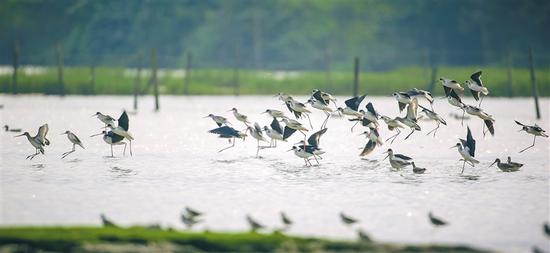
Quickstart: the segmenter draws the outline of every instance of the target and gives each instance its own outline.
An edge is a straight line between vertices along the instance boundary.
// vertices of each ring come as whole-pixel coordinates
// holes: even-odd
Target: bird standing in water
[[[548,137],[545,130],[540,127],[536,124],[532,126],[525,125],[519,122],[520,121],[515,121],[518,125],[522,126],[522,129],[519,131],[525,131],[525,132],[533,135],[534,136],[532,145],[527,147],[524,149],[520,151],[520,153],[524,152],[526,150],[531,148],[535,145],[536,137],[539,136],[544,137]]]
[[[474,158],[475,154],[476,142],[473,138],[471,132],[471,131],[468,126],[467,131],[467,136],[466,140],[462,139],[460,139],[460,143],[455,143],[457,144],[451,147],[452,148],[458,148],[458,151],[463,158],[462,160],[464,161],[461,173],[463,173],[464,169],[466,163],[470,164],[473,168],[476,164],[480,162]]]
[[[83,149],[85,149],[82,143],[78,137],[73,133],[70,131],[68,130],[63,133],[60,135],[66,134],[69,141],[73,144],[72,149],[71,151],[66,152],[62,154],[62,159],[64,158],[75,151],[76,149],[75,150],[76,145],[78,145]]]
[[[50,142],[46,137],[46,135],[48,131],[48,124],[43,124],[45,125],[40,126],[37,134],[33,137],[32,138],[28,132],[24,132],[23,134],[15,136],[16,137],[22,136],[26,136],[28,140],[35,149],[35,153],[28,156],[25,158],[31,160],[37,155],[41,153],[44,154],[44,148],[45,146],[50,144]]]

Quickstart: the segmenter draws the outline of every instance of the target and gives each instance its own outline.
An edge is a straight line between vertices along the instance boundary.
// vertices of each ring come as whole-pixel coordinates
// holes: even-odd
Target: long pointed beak
[[[389,157],[390,155],[389,154],[386,156],[385,157],[382,161],[383,161]],[[386,153],[387,153],[387,152],[386,151]]]
[[[496,162],[496,161],[492,163],[489,167],[493,166]]]
[[[451,149],[456,148],[456,146],[453,146],[448,149]]]
[[[92,135],[89,137],[94,137],[100,135],[104,134],[103,133],[99,133],[97,134]]]
[[[98,116],[94,114],[95,115],[90,116],[93,117]]]
[[[25,136],[23,135],[25,134],[22,134],[14,136],[15,137]]]
[[[204,116],[206,117],[202,117],[204,118],[208,118],[210,116]]]
[[[294,149],[290,149],[285,152],[293,151],[292,150]]]
[[[63,135],[67,133],[62,133],[59,135]]]
[[[365,132],[358,134],[358,136],[365,135],[367,135],[367,133],[363,133]],[[387,153],[387,152],[386,151],[386,153]]]

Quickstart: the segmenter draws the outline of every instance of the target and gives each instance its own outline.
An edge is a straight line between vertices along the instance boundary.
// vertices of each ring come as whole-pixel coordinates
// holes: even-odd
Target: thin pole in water
[[[360,58],[356,57],[354,59],[354,76],[353,91],[353,95],[355,98],[358,94],[359,78],[359,59]]]
[[[12,92],[13,94],[17,94],[17,86],[18,68],[19,64],[20,48],[19,40],[17,40],[14,42],[13,55],[13,64],[12,83]]]
[[[532,94],[534,98],[535,103],[535,107],[536,111],[537,119],[540,119],[540,112],[538,100],[538,86],[537,88],[535,73],[533,61],[532,49],[530,45],[529,48],[529,59],[530,71],[532,87]]]
[[[141,82],[141,74],[142,68],[141,59],[140,62],[138,65],[136,76],[134,82],[134,100],[133,107],[134,111],[137,111],[138,107],[138,99],[139,89]]]
[[[159,96],[158,85],[157,74],[158,64],[157,57],[157,53],[156,49],[153,49],[152,51],[151,58],[152,78],[153,85],[154,87],[155,107],[155,111],[158,111],[159,109]]]
[[[91,77],[90,82],[90,94],[94,94],[95,85],[96,81],[96,69],[95,62],[92,62],[90,69],[90,73]]]
[[[514,95],[513,86],[513,81],[512,70],[513,66],[511,53],[509,52],[508,51],[507,58],[507,80],[508,92],[508,96],[511,97]]]
[[[237,96],[241,95],[240,94],[239,74],[240,56],[240,45],[241,44],[237,43],[235,51],[235,57],[236,61],[233,74],[234,95]]]
[[[64,77],[63,73],[64,63],[63,48],[61,43],[58,41],[55,45],[55,52],[57,65],[58,71],[58,88],[57,92],[61,95],[65,95],[64,82]]]
[[[192,55],[189,51],[186,56],[186,63],[184,81],[184,92],[183,90],[184,95],[188,95],[189,93],[189,88],[191,75],[192,63]]]

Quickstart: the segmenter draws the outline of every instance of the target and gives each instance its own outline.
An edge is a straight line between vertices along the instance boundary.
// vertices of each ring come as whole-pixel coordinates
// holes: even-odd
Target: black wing
[[[345,101],[346,106],[352,109],[353,109],[358,98],[359,97],[354,97]]]
[[[129,127],[129,119],[127,114],[125,110],[119,118],[118,121],[118,125],[126,131],[128,131]]]
[[[376,143],[371,140],[369,140],[362,151],[359,156],[365,156],[369,154],[373,151],[376,146]]]
[[[362,126],[363,126],[367,127],[368,125],[372,123],[373,122],[369,120],[365,117],[364,116],[361,120]]]
[[[116,143],[121,141],[125,138],[124,137],[114,133],[115,132],[109,131],[107,134],[107,136],[111,137],[111,139],[112,143]]]
[[[479,96],[480,92],[476,91],[470,89],[470,90],[472,94],[472,95],[476,101],[479,101]]]
[[[317,147],[319,147],[320,141],[321,136],[328,130],[328,128],[324,128],[313,134],[308,138],[307,142],[308,142],[310,146]]]
[[[469,77],[480,86],[483,86],[482,82],[480,78],[482,73],[482,71],[477,71],[479,72],[476,72]]]
[[[471,131],[468,126],[467,131],[466,145],[469,149],[469,153],[473,158],[475,155],[475,151],[476,141],[473,139]]]
[[[322,92],[319,90],[314,93],[313,93],[312,97],[316,99],[318,101],[325,105],[327,105],[327,101],[324,100],[322,96]]]
[[[367,95],[363,95],[359,97],[358,98],[355,102],[355,109],[353,109],[357,111],[360,106],[360,105],[366,96]]]
[[[225,126],[217,128],[207,131],[210,133],[218,134],[221,135],[238,137],[239,136],[238,131],[228,126]]]
[[[371,113],[377,117],[378,117],[378,113],[375,110],[372,103],[370,101],[366,106],[367,111],[371,112]]]
[[[449,93],[449,97],[450,96],[454,98],[461,103],[462,103],[461,99],[457,93],[453,90],[451,89]]]
[[[515,120],[515,123],[521,126],[526,126],[524,124],[520,123],[520,122]]]
[[[293,129],[287,126],[285,126],[283,136],[283,140],[285,140],[289,137],[295,132],[298,130],[294,129]]]
[[[407,104],[399,102],[398,101],[399,111],[402,112],[404,108],[405,108]]]
[[[492,136],[493,135],[494,137],[495,132],[494,128],[494,124],[493,121],[489,120],[484,120],[485,124],[486,125],[488,129]]]
[[[292,109],[290,101],[286,101],[285,104],[289,111],[292,113],[295,111]]]
[[[449,94],[452,89],[445,86],[441,86],[444,88],[445,95],[448,96],[449,96]]]
[[[395,157],[405,160],[411,160],[413,159],[409,157],[401,154],[395,154]]]
[[[283,131],[280,124],[279,125],[279,121],[275,118],[273,118],[273,120],[270,126],[271,126],[272,129],[282,135],[283,133]]]

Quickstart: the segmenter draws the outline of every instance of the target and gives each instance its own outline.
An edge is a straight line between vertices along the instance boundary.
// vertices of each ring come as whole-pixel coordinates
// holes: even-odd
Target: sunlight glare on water
[[[34,135],[41,124],[48,123],[50,130],[48,136],[52,144],[46,148],[46,156],[41,155],[30,161],[24,158],[34,150],[25,137],[13,138],[16,133],[1,132],[0,199],[0,223],[4,225],[65,225],[100,224],[99,214],[104,213],[118,223],[125,225],[158,223],[182,229],[179,212],[187,205],[206,212],[206,222],[196,228],[235,231],[248,229],[243,216],[248,213],[271,228],[280,227],[279,212],[284,210],[295,222],[289,233],[348,239],[355,237],[355,231],[341,224],[338,215],[341,211],[361,221],[361,227],[377,240],[404,243],[442,243],[463,244],[511,252],[528,252],[533,245],[550,251],[549,244],[542,231],[542,223],[549,220],[549,138],[538,138],[535,147],[521,154],[517,152],[532,143],[532,136],[520,131],[514,120],[535,124],[532,99],[485,98],[482,107],[496,118],[496,136],[481,136],[482,121],[474,117],[467,121],[463,127],[448,114],[460,112],[442,99],[436,99],[435,110],[447,120],[449,126],[441,126],[436,138],[424,135],[436,125],[432,122],[420,121],[423,131],[403,140],[408,131],[403,132],[393,144],[385,143],[362,161],[358,156],[366,141],[359,126],[350,133],[351,122],[337,117],[328,121],[328,132],[321,138],[321,146],[326,152],[320,166],[305,167],[303,161],[286,150],[301,139],[299,132],[287,143],[279,143],[279,148],[260,150],[261,158],[255,158],[255,140],[237,141],[235,148],[218,153],[228,142],[206,132],[216,126],[211,119],[201,118],[211,113],[225,116],[238,128],[244,128],[227,110],[236,107],[253,121],[267,126],[272,120],[262,113],[267,108],[286,110],[282,104],[271,96],[207,96],[191,97],[161,96],[161,112],[152,111],[153,101],[150,97],[140,99],[140,111],[137,115],[130,114],[130,130],[135,137],[132,156],[122,156],[122,146],[115,146],[115,158],[109,158],[109,146],[99,137],[88,137],[101,131],[102,123],[91,117],[97,110],[117,118],[123,109],[132,106],[132,97],[101,96],[93,97],[70,96],[62,98],[50,96],[0,96],[4,108],[0,110],[1,124],[23,129]],[[477,141],[476,157],[482,162],[474,168],[467,167],[462,176],[458,151],[449,148],[466,135],[466,125],[470,126]],[[390,146],[395,152],[413,157],[419,167],[427,168],[426,174],[414,175],[409,167],[401,171],[392,171],[387,160],[381,161]],[[381,114],[396,117],[398,112],[397,103],[391,97],[367,97]],[[509,155],[517,162],[526,163],[518,173],[502,173],[495,167],[487,167],[497,158],[505,159]],[[81,149],[62,160],[60,154],[72,148],[65,135],[59,135],[68,129],[79,136],[87,149]],[[435,230],[428,222],[427,214],[430,210],[451,224]],[[543,119],[535,123],[549,130],[549,99],[540,100]],[[318,111],[311,117],[316,131],[323,120],[323,114]],[[391,135],[381,120],[381,134],[384,139]],[[343,105],[343,96],[338,102]]]

